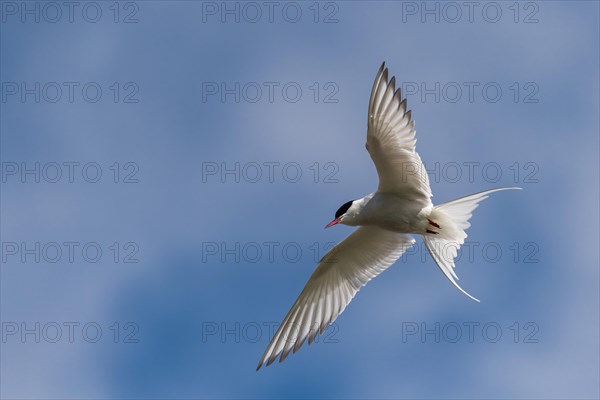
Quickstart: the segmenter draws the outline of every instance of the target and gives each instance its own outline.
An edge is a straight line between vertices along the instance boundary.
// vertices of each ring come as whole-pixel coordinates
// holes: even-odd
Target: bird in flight
[[[416,142],[414,122],[399,89],[395,89],[395,76],[388,81],[388,70],[383,63],[378,72],[371,93],[368,109],[368,123],[366,147],[375,165],[379,178],[377,191],[357,200],[348,201],[339,208],[326,228],[339,224],[359,227],[323,257],[271,340],[258,365],[257,370],[264,364],[270,365],[279,357],[280,363],[292,352],[296,352],[308,338],[309,345],[340,315],[362,286],[392,265],[416,241],[409,234],[421,234],[426,247],[440,269],[453,285],[470,298],[477,300],[458,285],[454,260],[467,235],[465,231],[469,226],[473,210],[492,192],[517,188],[498,188],[477,193],[435,206],[431,200],[432,195],[427,172],[415,147]]]

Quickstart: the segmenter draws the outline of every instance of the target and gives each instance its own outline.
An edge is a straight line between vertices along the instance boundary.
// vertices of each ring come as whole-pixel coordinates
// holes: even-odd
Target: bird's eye
[[[353,202],[354,201],[348,201],[340,207],[337,211],[335,215],[335,218],[338,218],[345,214],[351,206]]]

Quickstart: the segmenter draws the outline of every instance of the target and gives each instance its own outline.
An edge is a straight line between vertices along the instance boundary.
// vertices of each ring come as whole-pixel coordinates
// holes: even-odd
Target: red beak
[[[325,226],[325,230],[326,229],[337,224],[341,222],[341,217],[340,217],[338,218],[337,218],[333,220]]]

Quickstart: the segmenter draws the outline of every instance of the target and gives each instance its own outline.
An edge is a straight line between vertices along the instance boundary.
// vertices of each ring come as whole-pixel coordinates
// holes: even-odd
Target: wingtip
[[[383,74],[385,69],[386,69],[385,65],[385,61],[383,61],[378,71],[377,76],[379,76]]]
[[[259,371],[263,365],[265,361],[264,356],[259,362],[256,368],[256,371]]]

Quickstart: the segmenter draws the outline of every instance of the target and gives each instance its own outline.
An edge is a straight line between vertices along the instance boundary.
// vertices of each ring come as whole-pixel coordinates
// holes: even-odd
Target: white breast
[[[374,225],[389,230],[400,233],[422,233],[423,229],[423,221],[425,221],[430,211],[430,206],[422,203],[413,199],[408,199],[391,194],[376,192],[360,200],[363,206],[355,221],[357,225]]]

